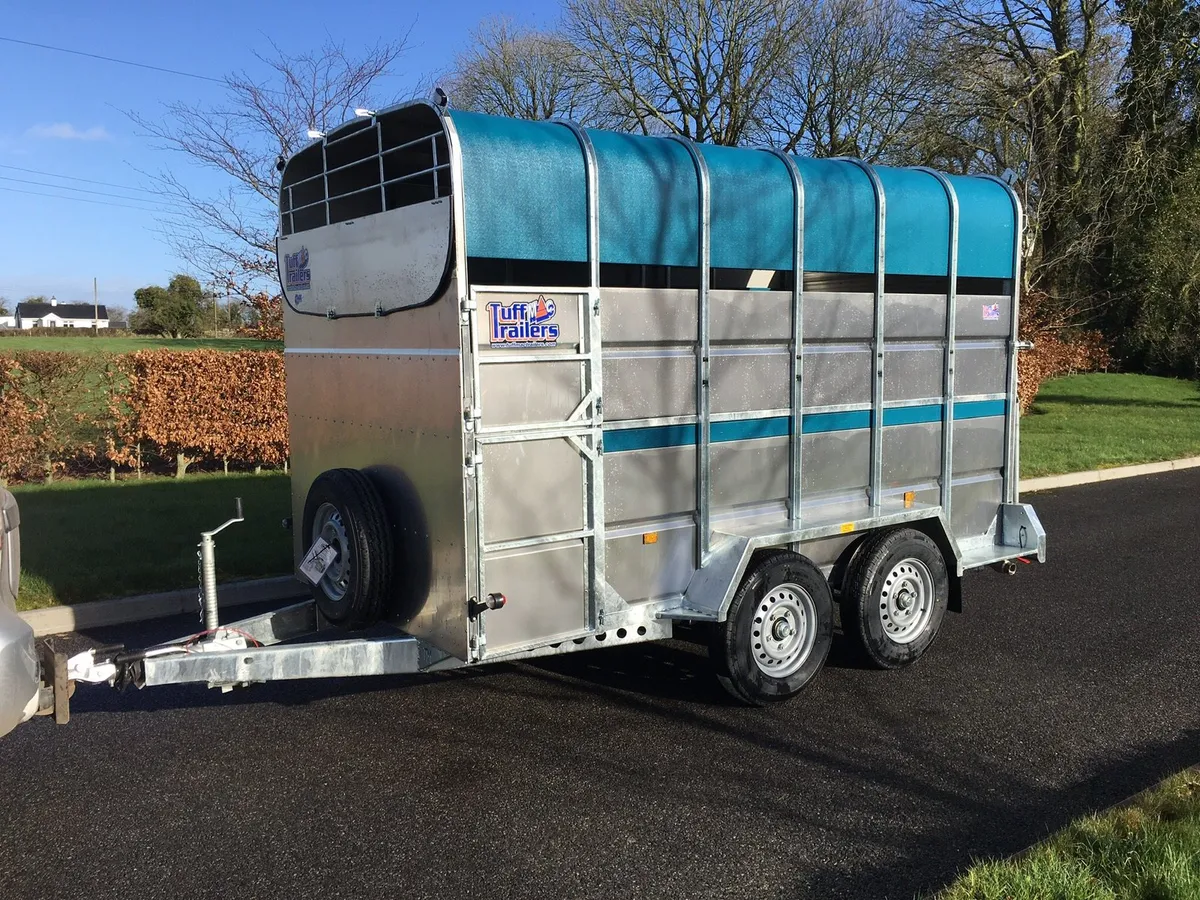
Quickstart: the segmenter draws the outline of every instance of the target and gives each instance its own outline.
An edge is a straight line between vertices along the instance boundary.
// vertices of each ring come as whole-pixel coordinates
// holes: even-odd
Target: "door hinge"
[[[472,477],[475,475],[477,468],[481,466],[483,461],[482,456],[478,453],[470,453],[465,456],[464,463],[467,477]]]

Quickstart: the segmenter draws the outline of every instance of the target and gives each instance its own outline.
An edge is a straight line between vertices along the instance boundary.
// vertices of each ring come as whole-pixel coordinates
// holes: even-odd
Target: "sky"
[[[483,18],[504,14],[535,25],[550,25],[559,15],[556,0],[446,0],[425,5],[338,0],[335,4],[308,0],[269,4],[255,0],[207,0],[203,3],[146,2],[142,0],[40,3],[0,0],[0,296],[15,301],[32,294],[54,295],[61,302],[91,302],[93,277],[99,281],[99,302],[131,308],[136,287],[164,283],[183,267],[162,238],[146,173],[168,169],[198,191],[220,190],[228,182],[142,136],[127,114],[130,110],[150,119],[164,117],[164,105],[174,101],[219,102],[224,94],[220,84],[8,42],[4,38],[49,45],[216,78],[235,71],[262,72],[254,51],[270,53],[269,40],[296,54],[321,47],[327,35],[352,50],[409,33],[408,48],[379,87],[385,99],[410,97],[424,75],[445,71],[454,54],[468,44],[470,30]]]

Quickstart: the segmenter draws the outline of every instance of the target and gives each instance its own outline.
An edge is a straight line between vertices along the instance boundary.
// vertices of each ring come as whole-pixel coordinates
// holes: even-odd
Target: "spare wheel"
[[[302,537],[306,557],[319,539],[334,552],[316,582],[301,575],[310,586],[318,609],[331,622],[350,629],[366,627],[383,617],[391,595],[394,561],[392,530],[381,497],[367,476],[359,470],[343,468],[325,471],[315,479],[309,490],[304,509]]]

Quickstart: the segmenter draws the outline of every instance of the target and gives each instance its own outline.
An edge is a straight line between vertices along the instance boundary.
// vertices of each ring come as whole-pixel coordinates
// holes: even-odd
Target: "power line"
[[[0,180],[42,187],[48,187],[58,190],[66,190],[141,203],[149,203],[154,202],[147,199],[93,190],[67,185],[63,185],[0,175]]]
[[[150,207],[129,205],[102,200],[94,200],[87,198],[66,196],[0,186],[0,191],[4,191],[69,201],[90,203],[98,205],[130,209],[150,213],[169,214],[169,211]]]
[[[8,37],[0,36],[0,41],[90,58],[107,62],[145,69],[225,85],[226,83],[223,79],[161,67],[133,61],[120,59],[87,52],[22,40]]]
[[[63,179],[133,191],[154,194],[158,192],[142,188],[73,176],[4,164],[0,164],[0,168],[48,177]]]

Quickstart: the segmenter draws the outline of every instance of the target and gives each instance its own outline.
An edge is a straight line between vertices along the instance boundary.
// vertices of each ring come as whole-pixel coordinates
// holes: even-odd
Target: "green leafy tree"
[[[131,326],[137,333],[159,334],[175,338],[197,336],[201,330],[201,312],[208,298],[198,281],[192,276],[176,274],[167,287],[149,286],[135,290],[134,296],[138,309],[130,318]]]
[[[1183,168],[1167,197],[1160,197],[1158,206],[1143,219],[1137,242],[1131,242],[1118,291],[1124,288],[1124,311],[1129,322],[1118,336],[1118,348],[1127,361],[1143,371],[1200,378],[1200,151],[1196,151]]]

